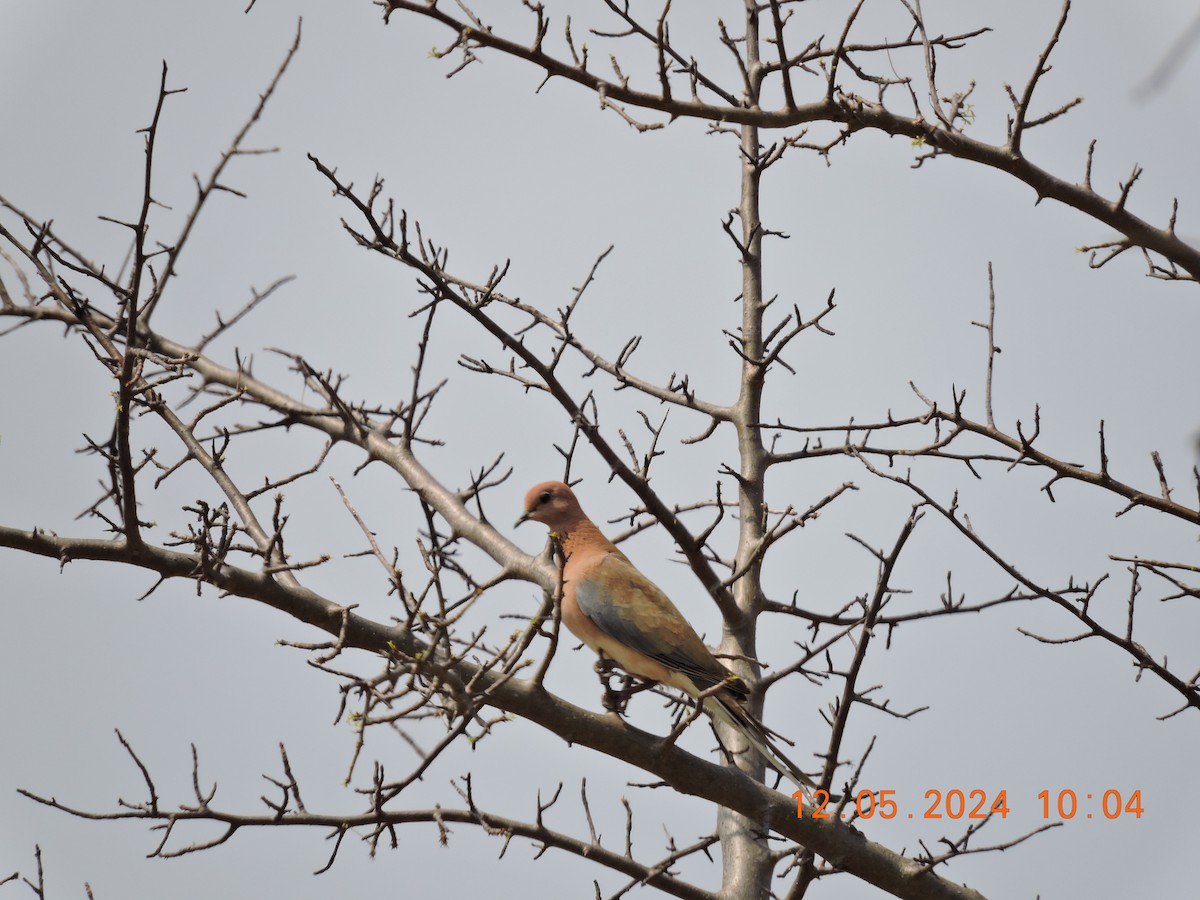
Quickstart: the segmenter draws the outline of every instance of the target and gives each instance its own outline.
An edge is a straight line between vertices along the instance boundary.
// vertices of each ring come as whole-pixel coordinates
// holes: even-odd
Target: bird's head
[[[551,481],[536,485],[528,491],[525,500],[524,512],[514,525],[519,525],[527,521],[536,521],[547,525],[552,532],[569,531],[569,525],[584,516],[579,503],[569,486],[561,482]]]

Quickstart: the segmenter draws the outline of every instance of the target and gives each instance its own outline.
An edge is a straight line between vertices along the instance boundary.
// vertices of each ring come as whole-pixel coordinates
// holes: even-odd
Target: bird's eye
[[[552,496],[552,492],[548,490],[544,490],[539,496],[539,504],[543,504],[547,503],[551,500]]]

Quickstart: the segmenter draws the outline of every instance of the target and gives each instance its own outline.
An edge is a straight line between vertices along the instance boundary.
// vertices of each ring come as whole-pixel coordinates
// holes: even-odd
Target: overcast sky
[[[315,367],[353,374],[348,393],[385,403],[408,392],[420,299],[409,274],[355,247],[339,223],[353,211],[333,198],[306,153],[363,187],[376,175],[468,278],[512,260],[508,291],[548,311],[566,304],[598,255],[616,245],[578,314],[577,331],[608,357],[639,333],[638,372],[657,382],[679,372],[715,402],[734,398],[738,363],[720,330],[736,328],[740,270],[719,223],[737,201],[737,143],[690,121],[638,135],[579,86],[542,80],[534,69],[492,54],[454,79],[430,52],[450,35],[400,14],[385,28],[371,3],[212,2],[201,4],[3,2],[0,15],[0,193],[116,271],[128,233],[97,218],[135,219],[140,202],[143,139],[165,59],[173,88],[159,132],[155,225],[172,236],[191,204],[193,173],[207,173],[253,107],[304,19],[302,48],[248,144],[279,152],[235,161],[225,180],[248,197],[219,196],[204,214],[157,326],[189,343],[278,277],[297,277],[210,350],[221,362],[254,353],[258,375],[298,390],[272,346],[302,353]],[[34,844],[41,844],[51,897],[122,897],[472,895],[485,890],[580,898],[625,882],[581,860],[515,842],[500,861],[501,842],[461,825],[443,848],[433,827],[413,826],[375,859],[349,841],[331,872],[314,877],[332,847],[317,831],[242,832],[221,848],[175,860],[146,860],[159,838],[140,824],[84,823],[20,797],[19,786],[95,811],[142,799],[143,786],[112,732],[119,727],[155,775],[167,803],[189,802],[193,742],[206,780],[220,783],[215,805],[255,813],[285,742],[310,811],[355,811],[358,798],[342,784],[354,745],[351,726],[336,724],[337,684],[276,641],[322,638],[267,607],[174,583],[137,603],[154,579],[101,564],[56,562],[0,552],[0,874],[33,872]],[[912,169],[916,147],[866,132],[826,162],[797,153],[770,171],[763,217],[791,238],[769,246],[767,289],[813,315],[836,287],[835,338],[808,337],[768,389],[768,415],[818,425],[921,412],[908,382],[945,401],[957,384],[981,418],[988,261],[995,265],[998,308],[996,418],[1006,428],[1040,410],[1047,451],[1094,468],[1102,418],[1116,477],[1158,490],[1149,452],[1159,450],[1179,500],[1192,502],[1200,418],[1200,297],[1195,286],[1150,281],[1133,253],[1096,273],[1074,249],[1109,237],[1104,228],[1001,174],[947,158]],[[961,859],[943,873],[992,897],[1189,896],[1194,889],[1197,715],[1156,720],[1178,701],[1115,649],[1093,642],[1047,647],[1016,629],[1063,637],[1078,630],[1056,609],[1029,604],[899,630],[871,656],[865,677],[896,710],[930,708],[907,722],[859,711],[846,742],[851,754],[878,738],[863,786],[904,791],[915,820],[864,825],[869,837],[905,853],[962,831],[919,816],[927,789],[1006,790],[1015,814],[981,834],[983,844],[1009,840],[1042,824],[1038,791],[1142,792],[1143,817],[1076,819],[1011,851]],[[1179,234],[1200,244],[1195,149],[1200,143],[1200,54],[1171,50],[1193,22],[1190,4],[1157,0],[1136,5],[1077,4],[1040,92],[1044,110],[1083,95],[1083,107],[1027,139],[1029,156],[1062,178],[1082,179],[1088,141],[1098,139],[1092,183],[1110,197],[1136,164],[1144,168],[1130,207],[1160,225],[1180,198]],[[99,522],[74,519],[100,492],[101,464],[73,451],[112,428],[111,382],[81,342],[37,324],[0,339],[0,523],[96,536]],[[681,846],[712,829],[712,809],[691,799],[626,786],[645,776],[516,721],[431,769],[409,804],[460,804],[448,783],[470,769],[481,806],[532,820],[536,795],[566,785],[550,826],[586,836],[578,795],[585,776],[605,842],[623,847],[623,795],[638,809],[635,849],[646,862],[661,856],[665,826]],[[1108,554],[1197,561],[1196,533],[1065,485],[1052,505],[1038,489],[1046,476],[995,471],[979,483],[956,471],[937,481],[944,501],[959,486],[971,519],[1031,576],[1056,586],[1112,572],[1098,605],[1111,625],[1122,621],[1129,576]],[[503,452],[515,475],[491,497],[490,516],[507,526],[531,483],[558,476],[571,425],[544,402],[455,366],[459,353],[504,362],[496,346],[449,316],[437,321],[429,378],[451,378],[428,426],[446,445],[425,458],[451,487]],[[844,460],[783,471],[768,484],[778,503],[811,504],[848,479],[864,487],[799,534],[766,577],[772,595],[831,612],[873,585],[874,561],[845,534],[890,547],[914,498]],[[976,82],[974,136],[1000,141],[1008,108],[1003,83],[1023,85],[1056,19],[1056,3],[924,2],[932,33],[995,28],[938,67],[944,87]],[[915,609],[935,605],[948,569],[974,602],[1003,594],[1012,583],[938,523],[924,522],[897,576]],[[397,478],[338,448],[329,464],[382,540],[415,567],[413,508]],[[324,477],[287,489],[296,557],[356,552],[362,540]],[[676,440],[704,427],[679,415],[655,485],[671,503],[710,497],[730,439],[682,449]],[[1195,601],[1140,604],[1139,640],[1185,678],[1197,669]],[[795,682],[772,694],[774,727],[795,739],[801,760],[825,745],[819,712],[842,687]],[[380,620],[394,614],[381,573],[368,560],[340,560],[305,577],[311,586]],[[626,548],[716,643],[719,617],[653,531]],[[248,443],[234,464],[247,482],[312,463],[321,442],[296,433],[285,443]],[[618,517],[633,501],[595,458],[580,457],[581,499],[597,522]],[[599,706],[587,651],[557,655],[547,685],[575,703]],[[477,611],[478,622],[509,630],[540,601],[532,585],[507,585]],[[598,391],[609,426],[642,437],[636,403],[574,367],[571,389]],[[177,508],[215,490],[184,472],[146,502],[167,530],[180,524]],[[835,33],[849,3],[811,1],[796,8],[812,35]],[[860,36],[901,37],[900,4],[867,3]],[[707,54],[715,43],[708,5],[672,33]],[[370,752],[397,774],[414,761],[406,744],[377,739]],[[763,657],[782,665],[804,633],[782,630],[763,639]],[[814,897],[874,897],[859,881],[822,882]],[[639,727],[668,727],[650,699],[632,708]],[[714,889],[720,872],[700,858],[681,872]],[[148,419],[141,438],[171,459],[178,453]],[[545,533],[530,525],[514,538],[532,553]],[[712,741],[695,728],[689,747],[705,753]],[[1138,92],[1165,59],[1179,64]],[[569,4],[580,22],[597,4]]]

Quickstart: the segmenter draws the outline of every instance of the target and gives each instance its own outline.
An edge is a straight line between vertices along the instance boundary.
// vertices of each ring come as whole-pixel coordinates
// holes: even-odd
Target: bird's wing
[[[574,587],[575,599],[584,615],[606,634],[628,647],[691,679],[700,692],[724,682],[736,696],[746,696],[746,689],[711,653],[695,631],[666,595],[617,550],[606,554],[579,574]]]

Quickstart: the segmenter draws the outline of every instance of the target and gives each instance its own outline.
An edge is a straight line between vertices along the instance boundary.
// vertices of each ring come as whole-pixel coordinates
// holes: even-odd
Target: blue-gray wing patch
[[[575,598],[581,610],[599,629],[623,644],[673,669],[687,674],[702,691],[727,680],[729,673],[711,654],[667,597],[631,564],[623,555],[611,554],[599,563],[591,576],[575,585]],[[640,607],[674,612],[686,632],[680,633],[679,628],[659,636],[665,640],[656,640],[644,632],[632,619],[631,609]],[[728,684],[734,695],[745,696],[745,686],[735,681]],[[664,646],[669,640],[674,646]]]

